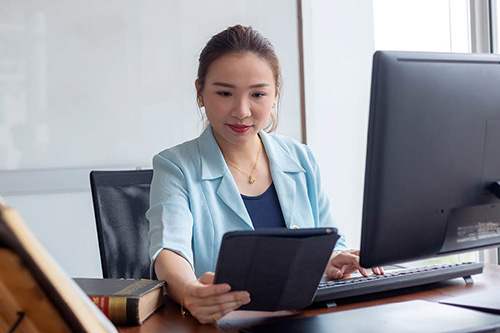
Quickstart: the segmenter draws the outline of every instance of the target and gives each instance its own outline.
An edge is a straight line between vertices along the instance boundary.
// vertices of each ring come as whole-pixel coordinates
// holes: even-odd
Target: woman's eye
[[[220,94],[218,95],[225,97],[231,96],[231,93],[222,91],[217,93]]]
[[[264,93],[255,93],[251,96],[258,98],[264,97],[266,94]]]

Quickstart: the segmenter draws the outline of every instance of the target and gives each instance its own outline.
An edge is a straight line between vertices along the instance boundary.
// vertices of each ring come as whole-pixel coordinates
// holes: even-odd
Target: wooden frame
[[[16,210],[0,205],[0,331],[33,332],[70,332],[77,331],[100,332],[116,332],[116,328],[111,323],[74,282],[62,270],[46,251],[24,223]]]

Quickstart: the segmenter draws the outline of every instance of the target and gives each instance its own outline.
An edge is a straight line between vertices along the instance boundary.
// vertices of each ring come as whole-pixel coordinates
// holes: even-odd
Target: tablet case
[[[251,302],[238,309],[247,310],[273,311],[303,308],[311,304],[335,244],[339,236],[335,228],[294,229],[278,228],[271,228],[254,231],[238,231],[226,233],[223,238],[216,269],[214,283],[228,283],[234,291],[245,290],[250,293]]]

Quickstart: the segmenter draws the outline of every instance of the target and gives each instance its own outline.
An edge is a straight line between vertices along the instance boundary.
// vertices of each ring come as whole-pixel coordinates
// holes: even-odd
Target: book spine
[[[140,324],[139,320],[138,305],[138,301],[139,300],[125,297],[95,296],[89,295],[90,298],[97,306],[114,324],[121,325],[135,325]]]

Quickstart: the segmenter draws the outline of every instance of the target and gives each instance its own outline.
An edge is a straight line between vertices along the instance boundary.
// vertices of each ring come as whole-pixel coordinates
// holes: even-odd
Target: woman
[[[274,131],[277,122],[274,114],[281,84],[281,74],[278,59],[270,42],[250,27],[237,25],[213,36],[201,53],[199,61],[198,77],[195,83],[200,108],[204,108],[209,123],[200,137],[159,153],[153,160],[154,175],[151,187],[151,206],[147,214],[150,224],[152,274],[166,281],[169,295],[202,323],[211,323],[250,301],[251,295],[244,291],[231,291],[228,284],[213,285],[214,270],[222,237],[228,231],[270,227],[304,228],[334,226],[328,200],[321,186],[318,167],[310,149],[291,138],[265,133]],[[358,252],[346,248],[343,236],[337,243],[325,273],[331,278],[340,278],[357,270],[367,276],[366,270],[359,266]],[[373,269],[375,274],[381,273],[380,269]]]

